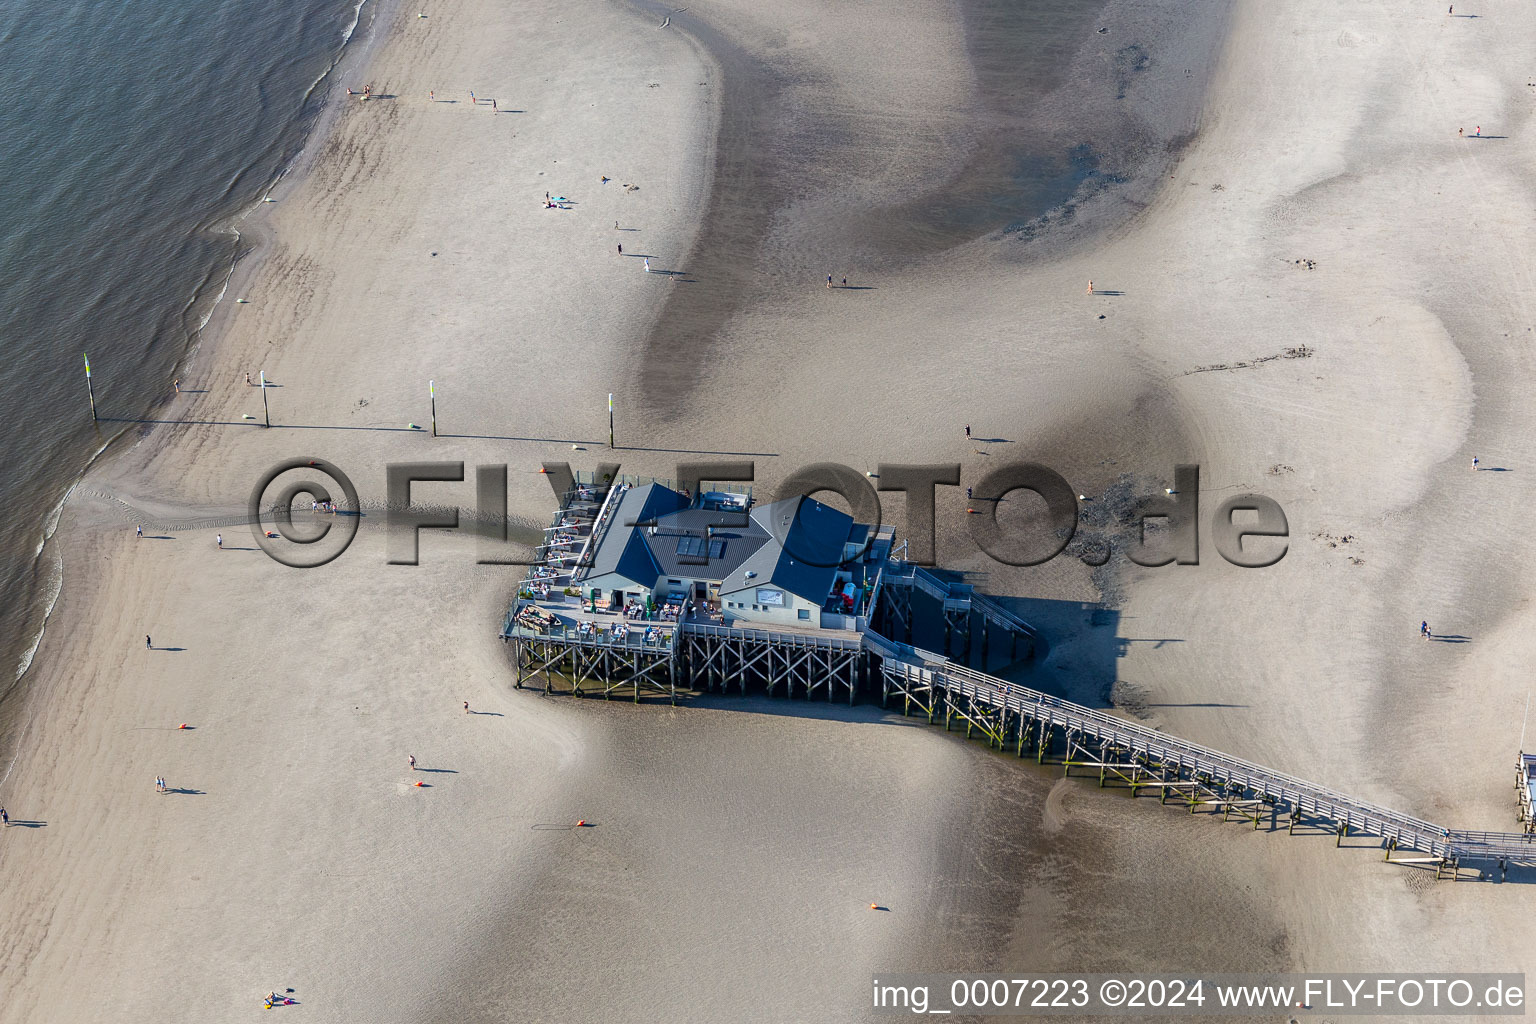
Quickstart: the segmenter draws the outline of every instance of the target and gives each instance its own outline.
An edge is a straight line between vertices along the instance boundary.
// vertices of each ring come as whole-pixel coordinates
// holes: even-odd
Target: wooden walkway
[[[676,702],[678,690],[764,686],[768,693],[834,700],[879,688],[885,705],[900,699],[904,714],[925,713],[930,722],[963,722],[968,737],[980,733],[992,745],[1063,765],[1065,774],[1095,772],[1101,786],[1117,785],[1182,805],[1274,828],[1324,830],[1340,844],[1348,836],[1378,837],[1390,862],[1434,866],[1437,877],[1458,877],[1462,862],[1536,866],[1536,831],[1500,833],[1449,829],[979,671],[946,657],[953,638],[962,658],[970,661],[972,630],[981,625],[981,659],[985,665],[989,638],[1006,639],[1012,656],[1028,656],[1035,640],[1034,630],[997,600],[910,563],[891,560],[882,568],[871,596],[871,621],[877,600],[884,598],[885,628],[911,640],[915,593],[926,594],[943,616],[945,655],[924,650],[867,628],[861,631],[636,620],[619,629],[592,613],[590,629],[565,623],[560,606],[541,623],[521,624],[520,612],[538,602],[520,597],[510,606],[500,634],[513,648],[518,685],[604,696],[655,694]],[[523,589],[557,591],[567,586],[614,514],[620,490],[578,481],[557,511]],[[1522,758],[1519,785],[1527,830],[1536,827],[1532,795],[1536,770]]]
[[[865,631],[864,644],[878,658],[885,703],[899,697],[908,713],[915,707],[933,720],[963,720],[968,735],[978,730],[1001,750],[1012,745],[1020,757],[1032,752],[1040,762],[1059,742],[1067,775],[1075,768],[1096,771],[1101,785],[1117,784],[1189,805],[1191,813],[1204,809],[1252,821],[1257,830],[1267,819],[1273,827],[1327,829],[1341,839],[1354,834],[1381,838],[1388,860],[1431,864],[1454,877],[1461,862],[1536,865],[1536,834],[1452,830],[1232,756],[951,662],[947,659]]]

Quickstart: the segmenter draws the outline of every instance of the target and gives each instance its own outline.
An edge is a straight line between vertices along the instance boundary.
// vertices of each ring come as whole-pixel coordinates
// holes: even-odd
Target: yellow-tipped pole
[[[94,393],[88,354],[84,354],[85,374],[88,390],[88,394],[93,422],[98,422],[98,417],[94,400]]]

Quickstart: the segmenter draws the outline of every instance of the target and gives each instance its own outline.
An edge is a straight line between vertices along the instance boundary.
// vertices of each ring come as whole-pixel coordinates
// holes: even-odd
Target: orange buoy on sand
[[[415,788],[420,788],[424,787],[424,783],[420,781],[413,783]]]
[[[587,822],[583,819],[576,822],[576,827],[587,827]]]
[[[187,730],[191,727],[187,723],[183,722],[178,726],[178,730]]]

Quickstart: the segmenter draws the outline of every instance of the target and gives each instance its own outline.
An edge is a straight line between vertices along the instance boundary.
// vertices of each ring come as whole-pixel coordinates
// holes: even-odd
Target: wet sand
[[[688,11],[733,50],[638,10],[549,4],[515,12],[448,0],[423,19],[403,10],[368,72],[377,99],[344,108],[309,175],[275,204],[270,245],[224,325],[181,375],[205,388],[102,462],[67,504],[58,537],[66,584],[28,683],[20,749],[0,791],[14,822],[1,842],[0,966],[9,984],[0,1020],[92,1019],[122,1012],[197,1022],[242,1019],[289,985],[314,1020],[864,1019],[869,975],[888,970],[1521,970],[1530,950],[1519,885],[1448,885],[1323,838],[1270,834],[1130,799],[868,708],[720,699],[678,709],[576,702],[515,690],[495,629],[514,583],[508,568],[478,564],[471,538],[425,530],[419,567],[391,566],[375,516],[344,555],[320,570],[283,569],[237,526],[252,482],[279,458],[317,455],[347,469],[370,510],[383,506],[386,463],[430,458],[508,464],[512,513],[538,521],[551,500],[538,462],[606,460],[606,393],[615,392],[623,469],[662,476],[698,453],[756,453],[763,488],[808,462],[962,462],[965,485],[1005,457],[1052,464],[1094,501],[1169,486],[1175,463],[1201,463],[1203,517],[1231,492],[1268,493],[1291,517],[1290,554],[1269,571],[1230,568],[1206,545],[1200,566],[1149,570],[1060,559],[1030,571],[993,565],[966,540],[962,491],[939,494],[939,562],[977,571],[1047,628],[1048,652],[1020,678],[1249,758],[1458,827],[1508,828],[1530,606],[1522,505],[1532,432],[1526,407],[1530,181],[1523,84],[1531,31],[1510,3],[1466,19],[1374,8],[1240,6],[1203,26],[1225,34],[1198,104],[1200,33],[1130,29],[1135,12],[1112,4],[1085,23],[1072,68],[1095,68],[1115,122],[1155,109],[1124,154],[1131,181],[1085,192],[1068,223],[1006,212],[959,247],[896,226],[832,264],[838,241],[990,163],[973,141],[1007,119],[987,112],[987,29],[959,14],[893,3],[859,16],[792,2],[772,15],[728,2]],[[722,111],[753,60],[784,76],[744,142]],[[1075,70],[1016,118],[1084,106]],[[468,482],[417,485],[417,501],[472,506]],[[265,367],[275,429],[253,427],[262,395],[240,381]],[[425,433],[427,379],[438,381],[440,438]],[[1457,140],[1460,123],[1500,126],[1487,140]],[[757,161],[747,146],[788,146],[783,164]],[[617,244],[681,275],[644,274]],[[1457,643],[1419,641],[1420,618]],[[731,182],[732,165],[773,179]]]

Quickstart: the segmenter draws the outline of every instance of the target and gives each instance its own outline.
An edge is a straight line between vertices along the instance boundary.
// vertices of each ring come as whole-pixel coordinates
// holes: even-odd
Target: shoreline
[[[188,299],[180,315],[183,321],[198,308],[211,282],[218,282],[218,293],[209,302],[199,325],[186,331],[185,349],[172,366],[172,377],[184,374],[206,344],[216,345],[219,330],[227,325],[230,305],[223,301],[229,290],[252,278],[270,244],[264,223],[267,203],[262,200],[286,181],[295,189],[312,166],[326,133],[333,126],[341,105],[321,103],[297,153],[263,186],[249,205],[197,228],[202,232],[228,231],[233,237],[231,258],[223,275],[211,272]],[[92,453],[44,520],[32,567],[33,579],[18,603],[33,607],[35,627],[26,630],[30,639],[15,666],[12,679],[0,692],[0,737],[7,737],[27,700],[24,681],[44,637],[48,621],[64,588],[58,559],[49,565],[44,563],[68,499],[102,461],[121,450],[120,444],[135,426],[125,421]],[[305,93],[303,103],[307,105],[314,93],[333,73],[363,72],[383,41],[376,29],[381,17],[388,19],[400,0],[358,0],[355,20],[334,60]],[[174,398],[163,397],[152,400],[142,409],[148,419],[174,404]],[[20,751],[12,748],[7,765],[13,764]],[[45,599],[39,588],[52,591]],[[371,10],[363,24],[364,10]]]
[[[15,820],[0,847],[14,896],[0,912],[0,971],[17,981],[0,1019],[82,1019],[175,990],[185,1020],[241,1020],[271,988],[293,987],[319,1020],[367,1020],[864,1019],[869,974],[894,969],[1157,971],[1417,967],[1529,956],[1520,904],[1496,885],[1433,887],[1364,853],[1125,806],[1119,795],[1042,774],[873,712],[764,701],[634,711],[513,690],[495,628],[516,572],[479,562],[467,531],[423,531],[419,566],[391,566],[384,530],[363,528],[344,557],[310,572],[281,569],[234,530],[215,548],[214,524],[279,457],[319,456],[347,469],[369,501],[385,493],[384,465],[412,459],[507,465],[512,514],[549,509],[543,458],[587,469],[610,454],[592,442],[605,392],[620,395],[624,471],[664,475],[678,459],[760,451],[760,486],[812,461],[960,463],[966,485],[1003,459],[1042,458],[1107,507],[1114,487],[1155,494],[1179,461],[1202,463],[1202,503],[1247,490],[1273,495],[1291,515],[1291,553],[1272,570],[1115,567],[1116,615],[1095,619],[1103,579],[1069,558],[1029,571],[956,554],[967,520],[959,487],[939,495],[939,559],[1063,625],[1030,675],[1048,692],[1094,689],[1142,723],[1414,813],[1477,825],[1502,806],[1457,745],[1496,750],[1524,648],[1522,474],[1467,474],[1467,438],[1515,469],[1531,458],[1523,346],[1492,340],[1522,321],[1518,273],[1488,262],[1536,262],[1507,218],[1503,254],[1487,254],[1483,222],[1532,187],[1516,146],[1459,145],[1426,115],[1441,94],[1410,83],[1519,66],[1534,31],[1385,10],[1242,8],[1231,17],[1195,135],[1136,215],[1086,243],[1020,262],[1007,238],[987,236],[948,257],[823,290],[812,262],[835,197],[808,191],[762,242],[778,276],[732,306],[705,352],[674,342],[695,364],[671,407],[648,354],[670,328],[668,296],[738,280],[695,262],[702,208],[728,210],[712,174],[722,117],[706,53],[625,6],[509,12],[481,0],[444,0],[419,22],[400,12],[370,73],[383,102],[346,106],[281,204],[246,292],[186,366],[209,381],[176,424],[145,427],[71,493],[56,532],[67,578],[35,664],[37,728],[3,794]],[[825,108],[878,134],[886,106],[939,125],[967,88],[963,34],[929,9],[889,2],[876,39],[866,20],[791,0],[766,24],[733,0],[706,11],[744,50],[789,51]],[[864,201],[907,190],[952,137],[909,132],[929,148],[894,166],[888,146],[848,145],[834,164]],[[204,514],[197,528],[137,542],[117,526],[123,507],[150,518]],[[238,375],[260,365],[273,381],[274,430],[241,428],[262,406]],[[1394,630],[1428,603],[1431,625],[1466,642],[1404,647]],[[1183,371],[1252,359],[1304,339],[1312,355],[1217,373]],[[469,482],[419,484],[421,504],[468,502]],[[1393,761],[1411,722],[1459,725]],[[420,432],[428,378],[442,389],[443,434]],[[1401,162],[1373,161],[1378,131],[1404,148]],[[1479,281],[1511,276],[1474,306],[1460,299]],[[642,274],[640,253],[687,275]]]

